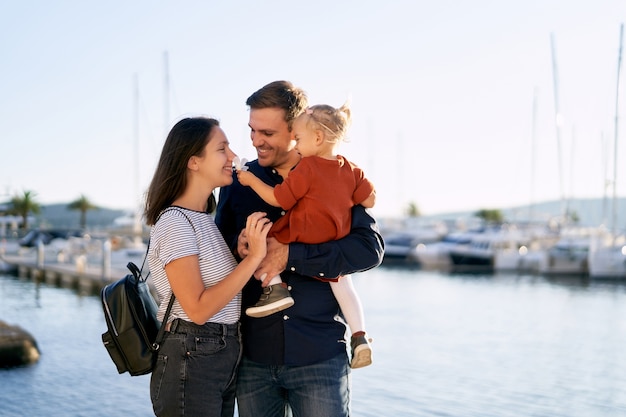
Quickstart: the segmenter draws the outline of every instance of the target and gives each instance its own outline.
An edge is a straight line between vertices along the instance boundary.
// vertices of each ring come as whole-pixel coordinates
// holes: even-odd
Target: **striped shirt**
[[[173,209],[166,209],[151,230],[148,257],[149,266],[153,281],[160,301],[157,317],[162,322],[171,292],[171,288],[164,268],[168,264],[177,259],[193,255],[198,255],[201,275],[205,287],[209,287],[223,280],[237,265],[236,261],[215,224],[210,214],[177,207]],[[207,322],[231,324],[239,321],[241,305],[241,291],[227,305],[211,318]],[[191,321],[176,299],[173,305],[168,322],[178,318]]]

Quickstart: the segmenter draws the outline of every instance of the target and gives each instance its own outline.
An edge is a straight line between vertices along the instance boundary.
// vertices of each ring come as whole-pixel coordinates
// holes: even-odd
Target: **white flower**
[[[240,170],[247,171],[248,169],[248,167],[244,165],[248,162],[246,158],[242,158],[241,160],[238,156],[235,156],[234,160],[233,158],[233,163],[235,170],[240,171]]]

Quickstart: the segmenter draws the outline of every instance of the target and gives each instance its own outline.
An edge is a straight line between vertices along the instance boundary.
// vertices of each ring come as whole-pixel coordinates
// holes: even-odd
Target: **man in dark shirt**
[[[268,256],[243,290],[242,310],[256,303],[262,291],[262,278],[271,277],[282,271],[282,280],[288,285],[295,304],[286,310],[261,318],[251,318],[242,313],[243,355],[237,386],[238,410],[240,417],[281,417],[295,415],[318,417],[340,417],[349,415],[349,381],[350,369],[345,339],[346,327],[339,318],[340,310],[329,284],[322,280],[373,268],[381,263],[383,254],[383,243],[375,221],[362,206],[354,206],[352,213],[351,233],[343,239],[318,245],[295,243],[284,245],[271,238],[268,244]],[[257,160],[247,164],[249,170],[271,186],[279,185],[300,159],[291,130],[292,121],[307,107],[306,93],[285,81],[276,81],[265,86],[250,96],[246,103],[250,108],[249,124],[252,142],[257,151]],[[235,174],[233,184],[220,190],[216,223],[237,257],[246,257],[246,239],[242,232],[248,215],[256,211],[264,211],[273,222],[285,212],[267,204],[249,187],[241,186]]]

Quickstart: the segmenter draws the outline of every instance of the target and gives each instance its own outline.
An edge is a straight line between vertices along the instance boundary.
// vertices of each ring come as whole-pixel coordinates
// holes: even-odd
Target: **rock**
[[[18,326],[11,326],[0,320],[0,368],[7,368],[34,364],[39,360],[40,354],[37,344],[33,336]]]

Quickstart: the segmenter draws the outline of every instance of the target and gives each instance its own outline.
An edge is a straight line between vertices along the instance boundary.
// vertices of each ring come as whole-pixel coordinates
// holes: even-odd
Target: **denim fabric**
[[[351,380],[347,354],[341,354],[329,360],[306,366],[281,366],[265,365],[250,361],[244,357],[240,365],[237,386],[237,400],[239,417],[348,417],[350,413],[350,392]]]
[[[170,332],[166,332],[151,376],[150,393],[155,415],[160,417],[189,416],[233,417],[234,412],[236,370],[241,357],[241,339],[238,324],[229,325],[210,323],[201,326],[177,318],[172,324]]]

